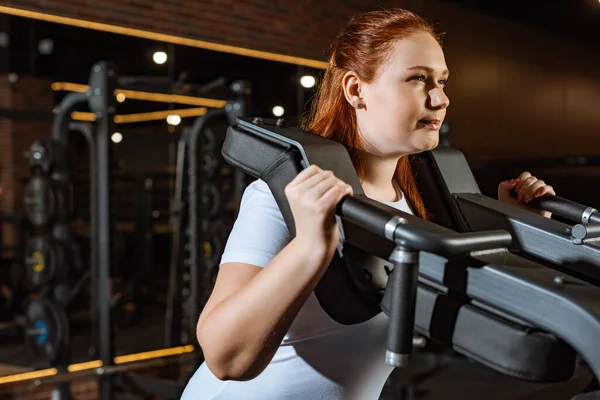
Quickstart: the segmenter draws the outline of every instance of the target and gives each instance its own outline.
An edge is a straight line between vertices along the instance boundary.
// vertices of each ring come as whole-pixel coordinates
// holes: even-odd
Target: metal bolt
[[[263,123],[263,119],[261,117],[257,117],[253,119],[253,123],[257,125],[259,125]]]
[[[281,127],[285,126],[285,120],[282,118],[278,118],[276,121],[276,125],[277,127]]]
[[[414,336],[412,340],[413,346],[416,348],[423,348],[426,346],[427,342],[425,338],[421,336]]]
[[[241,107],[242,106],[238,103],[234,103],[234,108],[235,110],[239,110]]]
[[[100,368],[96,368],[96,374],[99,375],[103,375],[105,371],[103,367],[98,367]]]
[[[94,68],[94,72],[100,72],[102,68],[100,67],[102,66],[96,65]]]

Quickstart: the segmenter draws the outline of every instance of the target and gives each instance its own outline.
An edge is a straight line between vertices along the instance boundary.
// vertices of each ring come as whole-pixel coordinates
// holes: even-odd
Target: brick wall
[[[0,212],[11,213],[24,213],[23,199],[25,186],[23,182],[31,174],[23,153],[35,139],[51,135],[51,122],[39,119],[44,115],[50,115],[54,102],[54,95],[50,88],[50,81],[33,77],[21,77],[15,84],[9,84],[7,75],[0,75],[0,109],[6,112],[15,112],[19,114],[0,116],[0,186],[2,190],[0,197]],[[3,245],[12,245],[14,241],[14,232],[11,226],[4,224],[1,228]]]
[[[377,7],[367,2],[347,1],[229,0],[196,1],[192,0],[111,0],[76,2],[72,0],[6,0],[4,4],[43,12],[171,34],[304,57],[325,60],[331,42],[349,16],[363,10],[381,7],[402,6],[417,10],[447,33],[445,51],[452,74],[449,92],[452,104],[448,114],[454,142],[472,160],[536,156],[558,156],[588,154],[600,147],[600,137],[597,133],[594,108],[589,105],[600,103],[600,80],[596,73],[599,57],[595,49],[535,30],[526,26],[472,11],[442,0],[405,0],[398,2],[386,0],[377,3]]]
[[[400,6],[408,1],[381,0],[375,5],[367,1],[351,0],[333,0],[327,1],[311,0],[297,1],[275,0],[214,0],[208,1],[186,0],[111,0],[76,2],[72,0],[9,0],[2,3],[6,5],[48,13],[152,31],[273,52],[315,59],[325,59],[330,43],[350,16],[361,11],[382,7]]]
[[[439,23],[440,30],[446,33],[444,48],[447,63],[451,72],[448,92],[451,102],[446,119],[451,123],[453,144],[464,151],[470,161],[536,157],[595,155],[600,147],[600,132],[597,126],[597,114],[595,105],[600,104],[600,78],[597,72],[600,56],[594,48],[535,30],[527,26],[476,12],[437,0],[427,0],[428,6],[423,10],[426,17]]]
[[[38,138],[50,136],[51,132],[51,121],[39,120],[44,114],[49,116],[54,104],[54,95],[50,88],[51,81],[34,77],[22,77],[14,84],[8,84],[7,75],[0,75],[0,109],[18,112],[18,115],[0,118],[0,185],[3,189],[2,202],[2,210],[6,212],[23,212],[22,200],[24,187],[21,181],[29,176],[29,169],[26,161],[23,157],[23,152],[28,149],[32,142]]]

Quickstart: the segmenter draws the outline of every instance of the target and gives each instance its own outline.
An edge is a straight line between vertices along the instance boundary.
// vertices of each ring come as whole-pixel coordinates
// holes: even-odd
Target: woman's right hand
[[[328,264],[339,242],[339,233],[336,221],[334,217],[336,206],[344,196],[353,194],[351,186],[335,177],[332,171],[325,171],[315,165],[311,165],[298,174],[285,188],[285,193],[290,205],[295,222],[296,234],[296,240],[312,252],[326,257]]]

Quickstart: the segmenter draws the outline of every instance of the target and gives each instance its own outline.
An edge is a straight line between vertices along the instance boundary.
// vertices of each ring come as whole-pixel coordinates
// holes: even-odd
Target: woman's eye
[[[448,84],[448,79],[441,79],[443,80],[439,80],[438,82],[441,86],[446,87]]]
[[[426,77],[423,75],[416,75],[418,76],[414,76],[410,78],[411,81],[415,80],[424,82],[426,81]]]

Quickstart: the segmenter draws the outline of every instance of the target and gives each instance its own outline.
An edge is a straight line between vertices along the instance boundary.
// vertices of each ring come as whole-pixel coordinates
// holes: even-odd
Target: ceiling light
[[[158,51],[153,54],[153,60],[155,63],[160,65],[165,63],[166,62],[168,57],[166,53],[162,51]]]
[[[306,76],[302,76],[300,80],[301,85],[305,88],[311,88],[315,85],[316,81],[314,77],[309,75],[304,75]]]
[[[120,143],[122,141],[123,137],[121,133],[117,132],[116,132],[112,134],[111,139],[114,143]]]
[[[54,43],[52,39],[46,38],[47,39],[43,39],[38,42],[38,50],[40,54],[45,55],[51,55],[54,49]]]
[[[276,117],[279,117],[283,115],[285,111],[283,107],[281,106],[275,106],[272,111],[273,113]]]
[[[166,119],[168,124],[171,125],[176,126],[180,124],[181,122],[181,117],[178,115],[168,115]]]

